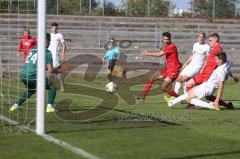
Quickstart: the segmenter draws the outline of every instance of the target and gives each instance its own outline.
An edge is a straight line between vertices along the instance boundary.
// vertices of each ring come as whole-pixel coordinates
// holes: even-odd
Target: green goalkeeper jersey
[[[28,54],[27,60],[26,61],[20,74],[20,78],[29,79],[33,80],[36,79],[37,69],[37,55],[38,57],[37,53],[38,53],[37,49],[32,49]],[[52,65],[52,56],[51,52],[47,49],[46,50],[46,62],[47,66],[48,64]]]

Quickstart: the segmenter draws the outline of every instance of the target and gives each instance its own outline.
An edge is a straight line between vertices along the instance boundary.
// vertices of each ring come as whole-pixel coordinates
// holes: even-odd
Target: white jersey
[[[200,67],[202,67],[205,61],[206,57],[206,55],[208,55],[210,51],[210,46],[207,44],[201,44],[198,42],[194,44],[193,47],[193,56],[191,61],[190,64],[193,65]]]
[[[230,69],[231,65],[230,66],[228,62],[226,63],[221,65],[216,68],[210,77],[207,82],[206,82],[209,87],[212,87],[216,89],[218,88],[219,82],[224,81],[227,79]]]
[[[194,77],[197,73],[198,74],[201,69],[202,68],[206,58],[206,56],[210,51],[210,46],[207,44],[201,44],[198,42],[193,45],[193,56],[191,62],[187,65],[188,66],[184,68],[180,74],[180,75],[189,77],[190,78]]]
[[[194,92],[197,96],[200,99],[204,97],[208,96],[212,94],[217,90],[219,86],[219,82],[224,81],[227,79],[231,65],[228,61],[227,63],[226,63],[222,65],[217,67],[212,74],[208,80],[208,81],[203,83],[197,87],[198,88],[194,90]]]
[[[62,34],[60,33],[55,33],[57,34],[51,33],[51,39],[50,44],[48,48],[51,52],[52,53],[53,65],[54,67],[58,67],[60,64],[59,56],[60,44],[64,42],[64,39]]]

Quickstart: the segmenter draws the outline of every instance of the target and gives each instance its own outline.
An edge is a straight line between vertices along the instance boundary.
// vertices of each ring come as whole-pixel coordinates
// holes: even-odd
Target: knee
[[[211,96],[209,96],[204,97],[208,100],[212,99],[209,97]]]
[[[155,78],[156,77],[152,76],[147,80],[151,81],[155,81]]]
[[[188,98],[185,100],[189,103],[191,103],[192,98]]]
[[[167,87],[162,85],[161,88],[162,91],[166,91],[167,89]]]

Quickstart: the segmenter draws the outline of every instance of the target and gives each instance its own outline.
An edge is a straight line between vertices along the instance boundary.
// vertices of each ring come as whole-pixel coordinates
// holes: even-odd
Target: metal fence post
[[[212,18],[215,18],[215,0],[213,0],[213,7]]]
[[[57,16],[59,13],[59,0],[57,0]]]
[[[101,22],[99,22],[99,38],[98,36],[99,40],[99,48],[101,48]]]
[[[155,25],[155,49],[157,49],[158,37],[158,31],[157,22]]]
[[[92,5],[91,0],[89,0],[89,15],[93,14],[92,13],[92,9],[91,11],[92,8]]]
[[[82,14],[82,0],[79,0],[79,13]]]
[[[105,0],[103,0],[103,12],[102,14],[104,17],[105,13]]]

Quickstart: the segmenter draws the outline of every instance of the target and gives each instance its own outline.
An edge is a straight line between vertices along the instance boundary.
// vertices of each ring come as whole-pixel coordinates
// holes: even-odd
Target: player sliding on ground
[[[208,80],[212,73],[217,67],[217,63],[216,63],[214,58],[216,54],[222,51],[222,47],[220,43],[219,44],[220,38],[220,36],[216,33],[214,33],[209,36],[209,43],[211,47],[211,50],[209,54],[201,71],[195,76],[187,82],[187,89],[188,91],[193,87],[196,85],[199,85]],[[227,103],[224,101],[220,99],[219,101],[219,105],[221,105],[229,109],[230,109],[234,108],[232,103],[231,102]],[[211,101],[214,101],[216,97],[215,97],[212,95],[208,96],[206,96],[207,99]],[[190,104],[186,107],[190,108],[193,106]]]
[[[192,54],[188,59],[183,66],[183,69],[179,75],[176,81],[175,87],[174,91],[178,94],[181,87],[181,83],[187,82],[190,78],[194,77],[202,68],[204,64],[206,57],[206,55],[208,55],[210,51],[210,47],[209,45],[205,43],[206,36],[204,32],[199,32],[198,35],[198,42],[194,43],[193,47]],[[187,92],[186,87],[185,85],[184,89],[184,93]]]
[[[219,110],[219,101],[221,97],[224,87],[224,81],[227,79],[230,67],[228,66],[226,62],[227,60],[227,56],[225,52],[221,52],[215,55],[215,60],[218,66],[213,72],[208,80],[200,85],[197,86],[193,88],[188,92],[180,96],[175,99],[170,99],[168,102],[168,106],[171,107],[185,100],[189,103],[190,103],[196,106],[217,110]],[[200,100],[202,98],[213,94],[217,89],[217,95],[215,100],[214,103],[210,102],[210,103]]]
[[[10,109],[11,112],[18,110],[23,103],[34,94],[36,93],[36,86],[37,62],[37,56],[38,52],[36,48],[31,50],[30,51],[26,61],[20,74],[21,81],[23,82],[27,89],[17,101]],[[56,91],[53,87],[52,89],[51,83],[47,77],[46,80],[46,86],[45,86],[48,91],[48,103],[46,111],[47,113],[54,112],[55,110],[53,106],[54,100],[56,95]],[[46,50],[46,63],[47,69],[49,73],[57,71],[56,69],[55,71],[52,65],[52,57],[51,53],[47,48]],[[50,39],[50,34],[47,34],[46,36],[47,46],[49,45]]]
[[[145,85],[144,89],[140,96],[137,97],[137,99],[143,102],[145,100],[146,96],[150,90],[154,82],[159,79],[163,79],[164,81],[161,87],[163,91],[166,91],[169,95],[177,97],[178,96],[180,96],[176,93],[174,91],[170,86],[171,83],[175,81],[178,76],[180,68],[181,68],[181,64],[179,61],[178,56],[178,52],[176,46],[176,45],[171,42],[171,33],[167,32],[164,32],[162,35],[164,46],[162,51],[154,53],[150,53],[145,50],[143,53],[144,56],[151,56],[160,57],[165,55],[166,57],[166,67],[157,71],[150,77]]]

